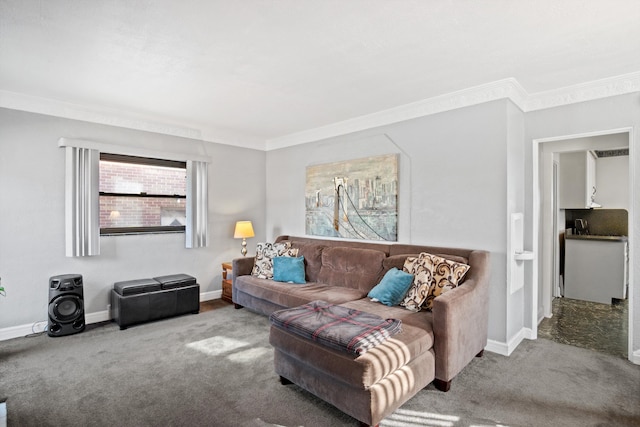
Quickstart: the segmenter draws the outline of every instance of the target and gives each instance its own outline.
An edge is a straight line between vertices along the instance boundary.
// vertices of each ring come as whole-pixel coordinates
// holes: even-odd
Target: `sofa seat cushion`
[[[382,276],[383,266],[383,262],[386,257],[386,253],[377,250],[342,247],[329,247],[322,250],[322,264],[317,281],[326,284],[348,288],[364,290],[365,295],[377,284]]]
[[[316,300],[321,300],[335,304],[339,304],[364,297],[366,293],[356,289],[344,288],[318,283],[294,284],[278,282],[271,280],[257,278],[253,276],[238,276],[234,285],[238,292],[244,292],[256,298],[269,301],[282,307],[295,307]]]
[[[402,331],[394,335],[381,344],[358,356],[344,351],[335,350],[274,326],[270,330],[270,343],[280,351],[297,360],[327,375],[340,382],[345,383],[357,389],[365,390],[376,384],[395,371],[402,368],[410,362],[424,353],[432,351],[433,337],[428,331],[414,326],[403,324]]]
[[[331,304],[318,300],[299,306],[276,311],[269,316],[272,325],[296,334],[325,346],[355,354],[363,354],[385,341],[390,337],[402,330],[402,322],[396,319],[385,319],[370,313],[348,308],[338,304]]]
[[[424,311],[416,312],[412,312],[400,306],[387,306],[378,302],[373,302],[370,298],[366,297],[361,299],[342,303],[343,306],[374,314],[386,319],[391,318],[397,319],[402,321],[404,325],[411,325],[426,330],[433,339],[433,330],[432,323],[433,316],[432,312]]]

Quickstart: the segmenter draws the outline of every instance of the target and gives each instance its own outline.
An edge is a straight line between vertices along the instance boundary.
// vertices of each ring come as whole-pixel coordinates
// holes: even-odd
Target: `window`
[[[184,232],[186,221],[186,195],[187,191],[186,162],[121,155],[100,153],[99,176],[100,234],[154,233],[163,232]]]

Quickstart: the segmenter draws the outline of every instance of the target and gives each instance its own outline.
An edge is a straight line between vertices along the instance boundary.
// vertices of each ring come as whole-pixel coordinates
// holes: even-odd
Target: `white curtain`
[[[208,193],[207,187],[208,179],[207,162],[197,161],[187,161],[187,194],[186,217],[186,248],[193,248],[206,247],[208,244]]]
[[[99,255],[100,249],[99,204],[99,162],[100,154],[98,150],[68,146],[65,147],[66,155],[65,204],[66,256],[71,257]]]

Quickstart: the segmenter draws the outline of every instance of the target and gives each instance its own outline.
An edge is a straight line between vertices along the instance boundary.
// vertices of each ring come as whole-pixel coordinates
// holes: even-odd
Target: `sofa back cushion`
[[[346,240],[327,240],[319,238],[282,235],[276,238],[275,242],[280,242],[289,241],[293,243],[293,246],[300,243],[308,243],[321,244],[330,247],[345,247],[354,248],[369,249],[381,251],[388,255],[390,254],[390,248],[396,245],[393,244],[378,242],[360,241],[356,240],[352,241]]]
[[[318,277],[318,282],[330,285],[352,288],[361,290],[367,293],[376,285],[383,270],[383,262],[386,257],[386,252],[369,249],[365,249],[341,247],[327,247],[322,250],[322,265]]]
[[[318,282],[318,277],[322,263],[322,252],[326,245],[315,243],[310,243],[292,242],[292,247],[298,249],[298,256],[304,256],[305,272],[305,277],[307,282]]]
[[[424,252],[435,254],[447,254],[441,256],[451,259],[451,257],[455,256],[468,259],[469,256],[472,251],[468,249],[455,248],[439,247],[432,246],[414,245],[398,243],[396,244],[390,245],[389,252],[389,256],[405,254],[418,254]]]

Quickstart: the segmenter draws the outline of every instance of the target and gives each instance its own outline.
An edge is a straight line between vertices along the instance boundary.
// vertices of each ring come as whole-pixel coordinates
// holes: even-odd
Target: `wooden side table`
[[[232,262],[222,262],[222,294],[221,299],[227,302],[233,303],[232,298]]]

